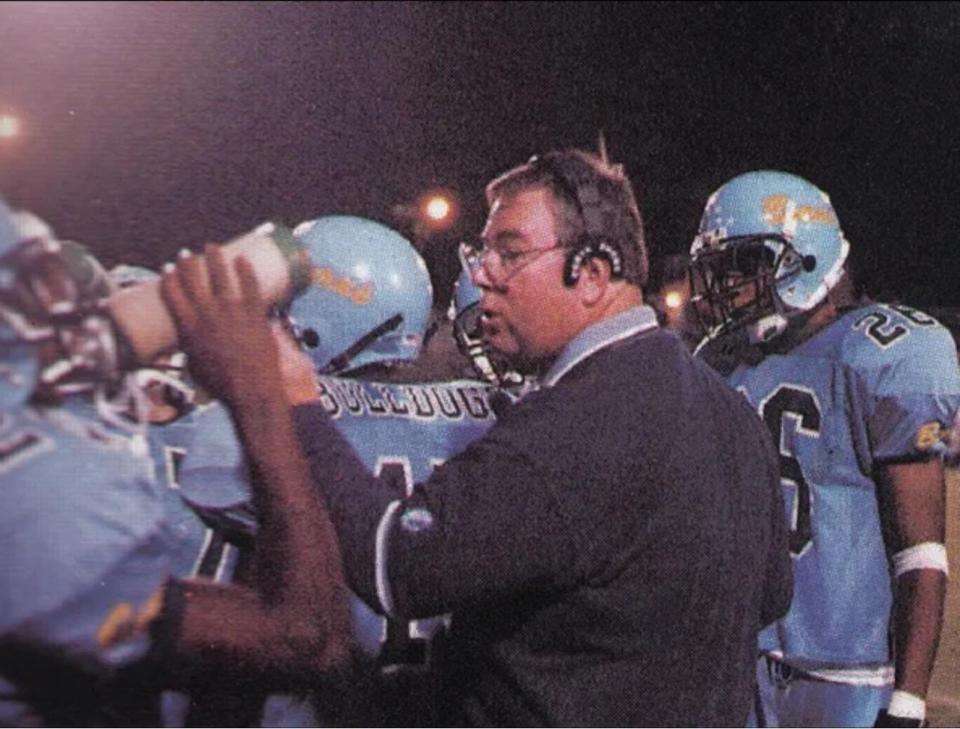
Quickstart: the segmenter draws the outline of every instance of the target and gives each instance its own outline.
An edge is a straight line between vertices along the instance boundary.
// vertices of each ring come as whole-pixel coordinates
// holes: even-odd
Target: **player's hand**
[[[874,726],[877,727],[894,727],[909,728],[924,727],[929,726],[925,720],[901,717],[889,714],[886,709],[881,709],[878,713]]]
[[[281,375],[283,379],[283,387],[287,403],[292,406],[315,400],[318,396],[317,382],[315,368],[313,363],[289,333],[278,321],[272,326],[278,349]]]
[[[219,246],[207,244],[202,255],[181,256],[172,271],[165,271],[161,281],[161,292],[168,308],[176,323],[182,349],[186,352],[191,372],[197,381],[215,397],[228,400],[257,388],[258,382],[279,374],[279,358],[277,346],[267,315],[269,306],[262,295],[251,264],[241,256],[230,265]]]

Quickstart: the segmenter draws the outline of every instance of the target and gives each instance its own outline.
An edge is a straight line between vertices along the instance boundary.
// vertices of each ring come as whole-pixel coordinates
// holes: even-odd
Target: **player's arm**
[[[210,247],[206,256],[181,260],[175,273],[166,273],[162,286],[165,299],[177,321],[180,337],[198,380],[229,405],[257,485],[255,500],[261,522],[255,549],[255,577],[252,588],[214,585],[195,581],[171,584],[167,590],[167,611],[158,624],[162,640],[176,660],[205,670],[211,666],[237,673],[258,672],[282,680],[342,664],[348,652],[349,622],[339,551],[331,524],[310,483],[309,472],[295,436],[280,377],[274,374],[279,368],[277,347],[251,267],[242,260],[233,273],[216,247]]]
[[[895,580],[893,627],[895,642],[895,693],[888,711],[890,716],[923,720],[924,705],[941,632],[947,577],[947,558],[945,548],[945,486],[943,465],[939,459],[933,458],[925,461],[881,466],[878,473],[881,513],[888,550],[892,557]]]

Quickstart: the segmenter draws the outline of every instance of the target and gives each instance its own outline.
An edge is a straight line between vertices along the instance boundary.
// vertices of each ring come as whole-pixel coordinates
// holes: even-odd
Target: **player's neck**
[[[808,315],[794,320],[781,337],[777,337],[769,346],[763,346],[766,351],[773,353],[785,353],[811,338],[834,321],[838,315],[838,311],[833,302],[828,299],[818,306]]]

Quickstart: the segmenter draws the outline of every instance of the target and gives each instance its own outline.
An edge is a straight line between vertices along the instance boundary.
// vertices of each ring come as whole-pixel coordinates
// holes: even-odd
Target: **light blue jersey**
[[[880,686],[893,682],[888,632],[892,599],[892,576],[882,537],[874,471],[880,465],[926,458],[931,433],[950,423],[960,403],[960,379],[954,342],[947,330],[930,317],[907,307],[878,304],[852,310],[786,355],[771,354],[755,366],[740,365],[727,380],[745,394],[767,424],[779,449],[796,590],[788,616],[761,633],[761,649],[796,667],[847,683]]]
[[[175,421],[162,425],[151,425],[148,431],[148,439],[155,477],[161,488],[167,510],[167,525],[171,535],[173,574],[179,578],[200,577],[226,583],[232,580],[239,554],[237,545],[229,543],[221,533],[206,524],[182,497],[179,482],[179,472],[196,433],[197,425],[204,407],[193,410]]]
[[[408,494],[416,483],[427,479],[434,467],[456,454],[487,431],[494,422],[488,387],[474,381],[408,384],[387,384],[324,376],[318,378],[320,402],[363,462],[375,473],[393,482],[399,499]],[[180,471],[180,485],[185,498],[210,522],[229,533],[251,536],[256,533],[256,520],[246,463],[228,412],[219,406],[206,410],[198,424],[196,437]],[[355,642],[365,656],[377,660],[383,670],[428,664],[431,643],[444,619],[436,618],[406,622],[387,620],[354,596],[351,601]]]
[[[165,523],[170,553],[170,566],[173,576],[181,579],[200,578],[222,583],[231,583],[241,554],[238,545],[229,542],[220,531],[205,523],[181,495],[178,478],[179,470],[195,436],[197,422],[203,405],[168,423],[151,425],[148,430],[148,443],[156,480],[164,502],[166,516]],[[185,726],[190,719],[191,698],[181,691],[164,691],[162,698],[162,725],[169,727]],[[230,717],[212,717],[229,722]]]
[[[105,721],[112,696],[92,696],[76,689],[142,657],[149,648],[146,632],[138,628],[158,611],[160,591],[170,572],[170,553],[163,500],[143,440],[112,430],[87,415],[93,407],[76,397],[63,407],[48,409],[24,407],[0,415],[0,506],[0,637],[4,659],[0,661],[0,724],[13,725],[41,722],[95,725]]]

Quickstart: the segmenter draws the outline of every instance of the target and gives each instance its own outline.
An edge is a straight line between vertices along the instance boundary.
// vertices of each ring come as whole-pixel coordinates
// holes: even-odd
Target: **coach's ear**
[[[576,284],[580,300],[585,307],[593,307],[602,301],[612,281],[612,271],[610,262],[604,257],[595,255],[585,258],[580,267],[580,274]]]

